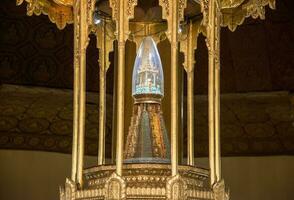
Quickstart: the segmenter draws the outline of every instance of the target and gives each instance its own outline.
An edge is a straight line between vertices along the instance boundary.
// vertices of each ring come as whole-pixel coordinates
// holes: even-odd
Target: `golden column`
[[[116,158],[116,166],[117,166],[116,170],[117,174],[121,176],[122,175],[123,155],[124,132],[124,99],[125,95],[124,94],[125,74],[124,64],[125,54],[125,41],[120,40],[119,38],[118,47],[118,74],[117,89],[118,87],[117,94],[117,137]]]
[[[171,97],[171,146],[172,176],[174,176],[178,174],[178,129],[179,131],[178,124],[179,109],[178,98],[178,68],[177,70],[178,64],[178,30],[179,26],[177,13],[178,9],[178,3],[175,1],[173,1],[172,14],[171,21],[168,26],[168,29],[171,30],[170,43],[171,41],[171,94],[173,94]]]
[[[85,125],[86,99],[86,50],[88,42],[87,4],[87,0],[74,1],[74,35],[75,33],[74,42],[74,113],[73,142],[72,173],[72,179],[81,186],[82,184],[83,163],[84,155],[84,147]]]
[[[220,85],[220,23],[221,12],[220,7],[220,0],[211,0],[208,4],[207,39],[207,44],[209,55],[209,69],[208,71],[209,75],[208,79],[209,83],[208,95],[209,101],[209,159],[211,175],[211,186],[221,181],[221,169],[220,134]]]
[[[115,113],[117,106],[116,102],[117,94],[117,76],[118,78],[117,72],[118,60],[117,44],[116,40],[113,44],[113,57],[114,75],[113,80],[114,78],[113,85],[113,97],[112,104],[113,108],[112,125],[112,136],[111,141],[112,139],[111,150],[111,163],[115,163],[116,157],[116,137],[117,123],[117,119]]]
[[[197,47],[197,39],[199,32],[201,20],[194,22],[193,23],[192,20],[187,24],[187,28],[186,33],[183,40],[181,40],[180,45],[181,52],[183,52],[185,56],[184,64],[184,68],[186,72],[187,76],[187,164],[193,166],[195,165],[194,144],[194,88],[194,77],[195,61],[195,57],[194,53]]]
[[[194,65],[195,63],[194,58],[194,54],[193,39],[196,40],[193,36],[193,26],[192,22],[190,22],[187,40],[188,40],[188,50],[187,54],[185,54],[187,58],[188,65],[185,69],[187,73],[187,164],[192,166],[195,164],[194,159]]]
[[[79,86],[80,79],[79,81],[79,70],[80,72],[79,59],[78,48],[79,46],[76,39],[74,39],[74,75],[73,80],[74,78],[73,105],[73,133],[72,154],[72,164],[71,179],[74,181],[78,180],[77,179],[77,165],[78,139],[78,125],[79,127],[78,118],[79,92],[80,91],[75,89]],[[73,6],[74,21],[78,22],[78,16],[77,14],[78,12],[77,1]],[[74,38],[78,38],[79,36],[79,31],[77,23],[74,23]]]
[[[112,23],[111,22],[104,20],[103,20],[96,30],[97,43],[97,47],[99,50],[99,71],[100,75],[99,84],[100,89],[99,90],[99,126],[98,157],[98,165],[104,165],[105,163],[105,136],[106,116],[106,75],[110,65],[109,59],[108,57],[110,52],[113,51],[113,43],[114,37],[110,36],[111,32],[107,27],[108,27],[108,23]],[[108,32],[108,34],[105,33]]]
[[[128,38],[129,32],[129,19],[134,17],[134,6],[137,5],[137,1],[135,0],[130,3],[129,1],[125,0],[110,0],[110,6],[112,9],[112,13],[113,19],[116,23],[116,35],[118,42],[118,62],[117,71],[118,75],[117,82],[117,108],[116,106],[117,114],[116,112],[117,118],[117,132],[116,159],[116,172],[118,176],[122,176],[123,154],[124,132],[124,103],[125,93],[124,89],[125,81],[125,43]]]
[[[167,20],[168,27],[166,34],[171,44],[171,160],[172,176],[178,175],[178,136],[179,126],[178,122],[179,118],[178,85],[178,53],[179,31],[180,21],[182,21],[184,16],[184,10],[186,6],[186,1],[170,0],[167,4],[165,0],[160,0],[159,3],[161,5],[163,12],[162,17]]]

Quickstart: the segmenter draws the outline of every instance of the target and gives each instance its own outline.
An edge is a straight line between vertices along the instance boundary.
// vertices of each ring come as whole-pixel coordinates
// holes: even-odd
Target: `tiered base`
[[[78,189],[75,183],[69,180],[65,183],[65,188],[61,188],[60,194],[61,200],[74,200],[78,199],[89,200],[117,200],[121,199],[134,200],[168,199],[181,200],[188,199],[186,200],[215,199],[209,183],[209,170],[189,166],[179,166],[179,176],[171,177],[171,166],[168,164],[148,164],[125,164],[123,170],[123,176],[119,177],[115,172],[115,165],[108,165],[95,167],[84,170],[84,181],[83,188]]]

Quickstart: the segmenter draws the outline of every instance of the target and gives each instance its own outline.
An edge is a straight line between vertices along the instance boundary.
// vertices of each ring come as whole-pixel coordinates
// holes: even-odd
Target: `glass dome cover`
[[[140,46],[136,57],[134,66],[133,70],[132,85],[132,96],[141,95],[148,95],[148,94],[157,96],[158,95],[162,97],[164,96],[164,81],[162,65],[160,57],[155,43],[152,37],[147,37],[143,39],[143,40]]]

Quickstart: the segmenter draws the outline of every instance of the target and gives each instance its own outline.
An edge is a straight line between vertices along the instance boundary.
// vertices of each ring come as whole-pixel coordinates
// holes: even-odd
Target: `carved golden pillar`
[[[184,67],[185,70],[187,74],[187,164],[193,166],[195,165],[194,144],[194,89],[194,77],[195,61],[194,52],[197,47],[197,39],[199,31],[200,23],[198,22],[192,23],[194,22],[190,21],[187,27],[185,39],[180,42],[181,48],[181,52],[183,52],[185,56]]]
[[[193,166],[195,165],[194,156],[195,158],[194,151],[194,107],[194,70],[187,72],[187,164]]]
[[[74,8],[74,35],[75,33],[74,42],[74,104],[74,108],[73,147],[72,173],[72,177],[75,182],[81,186],[83,182],[82,181],[84,150],[85,123],[86,105],[86,50],[88,41],[87,4],[86,0],[75,1]]]
[[[124,132],[124,100],[125,96],[124,92],[125,78],[125,43],[128,38],[129,32],[129,19],[134,17],[134,7],[138,2],[135,0],[130,3],[130,2],[126,0],[114,1],[116,0],[111,0],[110,5],[112,9],[112,15],[113,19],[116,23],[118,46],[118,64],[117,71],[118,75],[117,84],[117,134],[116,157],[116,172],[118,176],[122,176],[123,154]]]
[[[74,35],[74,75],[73,80],[74,78],[73,103],[73,132],[72,153],[72,164],[71,179],[76,182],[77,180],[77,164],[78,144],[78,138],[79,122],[78,118],[79,102],[78,96],[79,97],[80,90],[78,90],[79,85],[80,81],[79,76],[80,72],[79,59],[79,53],[78,49],[79,45],[77,42],[76,38],[79,38],[79,27],[77,21],[78,23],[78,8],[75,3],[74,6]]]
[[[186,6],[186,1],[170,0],[160,0],[159,3],[161,5],[163,18],[167,20],[168,25],[167,36],[171,44],[171,154],[172,176],[175,177],[178,173],[178,134],[179,126],[178,122],[179,118],[179,111],[178,77],[178,48],[179,36],[178,38],[180,21],[183,20],[184,13],[184,9]]]
[[[108,37],[111,35],[111,30],[107,30],[107,23],[106,21],[102,21],[102,22],[96,30],[97,44],[98,49],[99,47],[99,62],[100,66],[99,67],[100,75],[99,84],[100,88],[99,93],[99,141],[98,148],[99,146],[98,153],[98,165],[102,165],[105,164],[105,136],[106,114],[106,75],[110,65],[109,58],[109,53],[114,50],[113,49],[113,38]]]
[[[178,175],[178,123],[177,121],[179,118],[178,89],[178,76],[177,72],[178,62],[178,27],[177,18],[175,17],[177,12],[177,4],[178,3],[174,2],[175,3],[172,9],[174,10],[172,17],[172,23],[169,23],[172,25],[171,30],[171,36],[170,40],[171,44],[171,95],[172,93],[171,102],[171,146],[172,172],[172,176]]]
[[[218,2],[216,5],[216,18],[215,16],[216,23],[216,27],[215,25],[216,31],[216,44],[215,73],[215,100],[214,99],[215,105],[215,114],[214,116],[216,125],[215,136],[215,142],[216,148],[215,146],[216,152],[216,181],[219,182],[221,181],[221,151],[220,130],[220,38],[221,40],[220,35],[221,26],[220,28],[221,20],[220,1],[218,0]]]
[[[208,94],[209,102],[209,159],[211,175],[211,185],[213,185],[221,180],[221,163],[220,140],[220,85],[220,79],[219,81],[220,73],[220,17],[221,13],[220,8],[220,4],[219,0],[213,0],[208,2],[208,6],[207,35],[207,44],[209,55],[209,71],[208,69],[209,77],[208,76],[209,84]]]
[[[177,71],[178,63],[178,51],[177,32],[176,34],[172,34],[171,39],[171,95],[171,146],[171,152],[172,172],[172,176],[178,175],[178,126],[179,113],[178,94],[178,73],[177,75],[178,69]],[[176,26],[172,26],[177,30]],[[171,31],[174,32],[176,31]]]
[[[125,95],[124,95],[125,75],[124,63],[125,61],[125,41],[119,41],[118,44],[118,81],[117,86],[118,90],[117,95],[117,136],[116,163],[117,167],[116,171],[119,176],[123,175],[122,174],[123,156],[124,130],[124,99]]]
[[[117,97],[117,75],[118,57],[117,47],[117,43],[116,41],[112,44],[114,45],[113,49],[114,53],[114,65],[113,63],[114,69],[113,68],[114,73],[113,89],[113,104],[112,102],[113,108],[112,126],[112,139],[111,156],[111,163],[115,163],[116,157],[116,137],[117,123],[117,119],[115,113],[115,112],[117,109],[116,99]]]
[[[98,165],[102,165],[105,164],[105,133],[106,113],[106,77],[107,69],[103,68],[106,66],[101,66],[105,64],[101,64],[103,61],[100,60],[100,66],[99,73],[100,71],[99,96],[99,141],[98,148],[99,146],[98,153]],[[99,55],[100,57],[100,53],[106,49],[99,51]]]
[[[184,55],[182,52],[178,51],[178,91],[179,95],[178,98],[179,108],[178,133],[178,150],[179,148],[178,157],[178,163],[179,165],[183,164],[184,152],[184,124],[183,126],[184,120],[184,75],[185,71],[183,66],[184,60]]]

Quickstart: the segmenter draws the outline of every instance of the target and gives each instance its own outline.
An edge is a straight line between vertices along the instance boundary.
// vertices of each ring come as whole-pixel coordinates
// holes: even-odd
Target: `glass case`
[[[132,95],[134,96],[138,95],[147,94],[164,96],[164,80],[161,60],[155,43],[152,37],[147,37],[143,39],[136,56],[133,72],[132,87]]]

